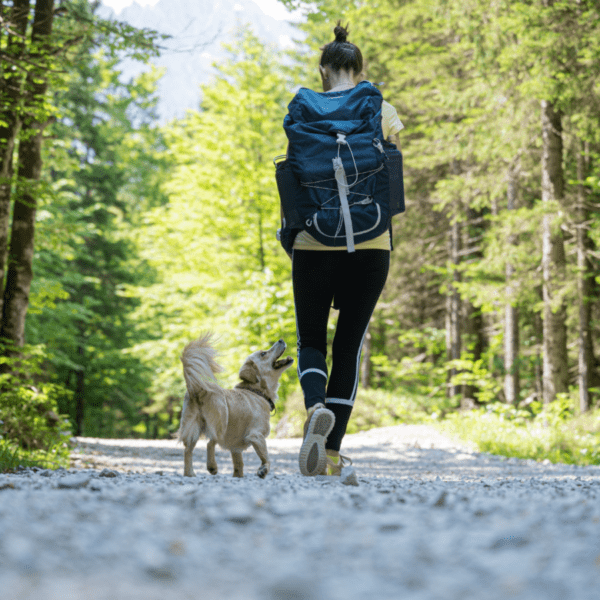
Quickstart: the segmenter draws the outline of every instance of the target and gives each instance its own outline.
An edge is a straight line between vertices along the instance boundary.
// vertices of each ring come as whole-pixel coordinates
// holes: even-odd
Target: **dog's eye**
[[[262,351],[264,352],[261,352],[260,356],[263,357],[268,353],[266,351]]]

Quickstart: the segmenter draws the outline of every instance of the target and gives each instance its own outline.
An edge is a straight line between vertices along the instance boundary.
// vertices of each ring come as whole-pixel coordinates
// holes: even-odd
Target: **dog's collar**
[[[254,388],[249,385],[244,383],[239,383],[236,387],[240,389],[244,389],[252,392],[262,397],[268,402],[272,413],[276,410],[273,400],[271,399],[265,394],[261,391]]]

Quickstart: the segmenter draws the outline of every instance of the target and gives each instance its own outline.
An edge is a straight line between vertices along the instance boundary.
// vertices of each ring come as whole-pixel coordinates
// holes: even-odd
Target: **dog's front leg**
[[[233,464],[233,476],[243,478],[243,465],[244,467],[243,461],[242,452],[236,452],[232,451],[231,453]]]
[[[209,440],[207,446],[207,471],[213,475],[217,474],[218,470],[215,454],[216,440]]]
[[[270,464],[266,442],[263,436],[256,435],[252,435],[247,439],[252,445],[262,463],[258,469],[257,474],[260,478],[264,478],[269,472],[270,468]]]

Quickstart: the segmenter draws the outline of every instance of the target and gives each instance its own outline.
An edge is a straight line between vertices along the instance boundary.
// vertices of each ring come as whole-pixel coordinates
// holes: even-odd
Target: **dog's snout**
[[[280,343],[285,343],[283,339],[281,338],[277,341]]]

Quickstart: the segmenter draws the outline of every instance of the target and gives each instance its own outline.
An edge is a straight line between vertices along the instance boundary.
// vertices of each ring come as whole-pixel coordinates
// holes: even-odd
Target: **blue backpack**
[[[350,90],[323,93],[301,88],[288,106],[289,113],[284,120],[284,126],[289,142],[287,160],[276,163],[276,176],[284,217],[280,243],[290,253],[295,237],[300,230],[305,230],[322,244],[329,246],[346,246],[348,252],[353,252],[356,244],[375,238],[391,227],[391,216],[405,211],[402,169],[402,155],[395,145],[384,140],[381,122],[382,95],[370,82],[363,81]]]

